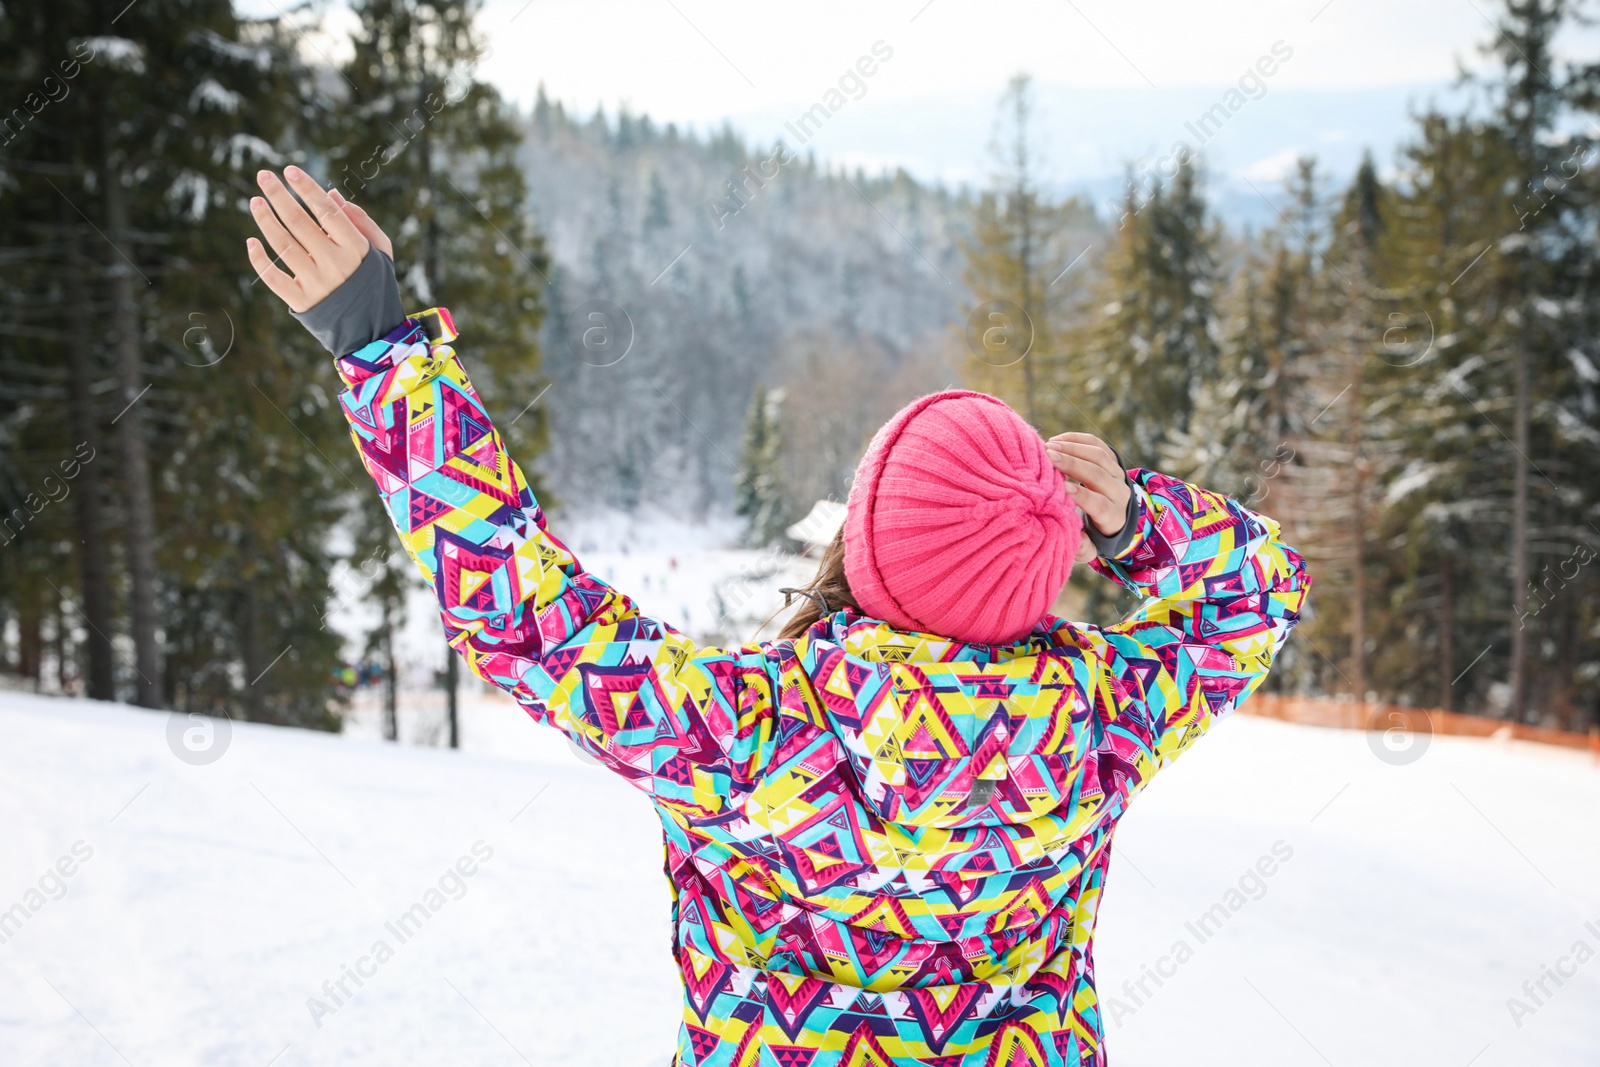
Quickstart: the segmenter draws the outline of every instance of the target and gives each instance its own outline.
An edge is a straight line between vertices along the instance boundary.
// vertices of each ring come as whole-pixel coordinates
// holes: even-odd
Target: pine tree
[[[1420,117],[1417,138],[1403,153],[1408,181],[1395,195],[1389,252],[1398,318],[1385,326],[1380,356],[1395,369],[1384,388],[1401,413],[1402,456],[1381,485],[1383,510],[1377,535],[1389,548],[1379,555],[1382,611],[1376,618],[1371,668],[1374,684],[1392,700],[1448,709],[1480,706],[1483,685],[1505,645],[1494,592],[1501,588],[1508,471],[1503,457],[1504,439],[1478,409],[1472,375],[1483,369],[1488,325],[1494,314],[1492,242],[1511,219],[1503,192],[1512,164],[1499,132],[1483,123],[1431,113]]]
[[[782,483],[783,436],[781,430],[785,392],[780,389],[769,390],[757,385],[748,410],[741,454],[740,471],[735,487],[735,514],[746,520],[745,543],[757,547],[781,543],[791,519]]]
[[[643,225],[647,237],[669,228],[673,221],[667,191],[658,169],[652,169],[650,173],[648,199]]]
[[[1513,403],[1510,439],[1512,474],[1508,716],[1517,721],[1525,718],[1528,708],[1529,649],[1527,628],[1533,507],[1531,482],[1535,465],[1534,454],[1547,452],[1551,427],[1534,427],[1534,377],[1548,381],[1558,369],[1567,329],[1560,301],[1563,279],[1554,269],[1569,238],[1562,231],[1559,209],[1544,210],[1545,195],[1561,200],[1561,189],[1552,189],[1545,177],[1560,158],[1550,141],[1563,106],[1561,90],[1545,71],[1552,65],[1551,42],[1570,11],[1568,0],[1507,0],[1506,14],[1497,27],[1499,34],[1486,50],[1500,60],[1505,74],[1498,119],[1531,192],[1541,205],[1514,239],[1503,241],[1506,312],[1494,347],[1507,355],[1511,373],[1509,392]]]
[[[1163,456],[1163,468],[1257,507],[1270,498],[1273,517],[1288,522],[1292,498],[1283,479],[1284,470],[1297,461],[1293,438],[1303,430],[1309,325],[1312,312],[1315,256],[1313,215],[1316,196],[1315,161],[1303,156],[1286,188],[1296,213],[1256,236],[1245,233],[1239,271],[1217,307],[1221,337],[1217,373],[1198,384],[1189,429],[1175,433]]]
[[[1217,261],[1218,230],[1208,216],[1194,163],[1184,162],[1169,185],[1156,179],[1146,191],[1129,182],[1121,228],[1114,234],[1091,304],[1100,311],[1086,326],[1087,335],[1072,368],[1072,393],[1130,465],[1156,466],[1188,436],[1199,388],[1219,374],[1219,325],[1215,299],[1221,273]]]
[[[1422,639],[1439,651],[1437,675],[1424,680],[1396,646],[1391,674],[1409,690],[1431,692],[1444,706],[1465,706],[1525,720],[1582,721],[1580,693],[1594,700],[1594,653],[1581,650],[1592,623],[1594,579],[1573,561],[1596,547],[1594,473],[1595,372],[1587,354],[1596,350],[1596,324],[1588,297],[1595,277],[1593,182],[1582,171],[1589,143],[1565,141],[1560,132],[1568,106],[1584,107],[1583,73],[1558,83],[1549,43],[1572,12],[1565,2],[1508,2],[1486,51],[1498,67],[1477,78],[1492,106],[1487,121],[1425,115],[1410,155],[1415,181],[1407,205],[1406,296],[1433,316],[1434,350],[1402,384],[1413,412],[1424,412],[1408,439],[1407,460],[1386,489],[1386,521],[1403,553],[1386,553],[1382,562],[1395,564],[1396,609],[1386,616],[1391,633]]]
[[[1082,419],[1063,395],[1066,325],[1082,295],[1075,278],[1062,281],[1075,256],[1087,250],[1089,242],[1073,247],[1092,227],[1091,215],[1078,201],[1052,202],[1041,187],[1031,78],[1021,74],[1014,76],[1000,102],[992,148],[998,167],[994,189],[984,194],[974,207],[970,237],[962,245],[966,283],[979,302],[966,326],[967,359],[962,372],[972,387],[1007,399],[1034,426],[1075,424]]]

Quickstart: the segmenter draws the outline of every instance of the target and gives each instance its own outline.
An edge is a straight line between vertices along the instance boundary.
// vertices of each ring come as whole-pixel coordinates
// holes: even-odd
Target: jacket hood
[[[882,820],[909,828],[959,828],[1026,825],[1046,817],[1074,806],[1087,738],[1087,665],[1069,624],[1049,616],[1020,641],[1001,646],[967,644],[936,635],[897,630],[884,623],[841,611],[812,629],[824,647],[808,673],[830,729],[846,752],[861,802]]]

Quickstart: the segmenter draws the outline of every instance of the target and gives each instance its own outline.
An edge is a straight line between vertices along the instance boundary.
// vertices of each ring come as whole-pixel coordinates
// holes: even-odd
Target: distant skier
[[[252,238],[248,257],[264,281],[338,358],[343,413],[404,545],[438,595],[447,637],[473,670],[651,797],[663,824],[684,1009],[675,1062],[702,1067],[916,1064],[949,1067],[1104,1064],[1103,1029],[1094,984],[1092,937],[1116,821],[1151,775],[1254,691],[1299,617],[1311,580],[1274,522],[1225,497],[1146,469],[1124,470],[1111,447],[1085,433],[1043,439],[998,399],[965,391],[935,393],[906,407],[875,435],[855,475],[843,527],[779,639],[728,649],[698,647],[587,571],[555,535],[449,346],[457,332],[445,309],[404,314],[386,236],[363,211],[290,167],[286,185],[266,171],[251,211],[288,273]],[[1130,618],[1104,629],[1047,614],[1077,561],[1146,598]]]

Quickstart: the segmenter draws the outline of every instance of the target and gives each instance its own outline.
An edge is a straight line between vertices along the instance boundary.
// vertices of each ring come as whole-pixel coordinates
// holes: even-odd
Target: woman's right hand
[[[1120,467],[1115,453],[1098,437],[1085,433],[1074,432],[1057,435],[1045,443],[1050,462],[1066,477],[1069,498],[1103,537],[1114,537],[1120,533],[1126,521],[1128,503],[1131,495],[1124,470]],[[1080,546],[1080,563],[1093,558],[1095,553],[1092,542],[1086,537]]]
[[[258,238],[247,239],[247,252],[251,263],[264,283],[296,313],[304,312],[322,301],[352,275],[373,245],[392,257],[392,242],[362,209],[344,199],[337,191],[328,192],[298,167],[290,166],[284,170],[284,180],[267,170],[258,171],[257,180],[265,196],[251,198],[251,212],[266,239],[290,272],[276,266]],[[295,200],[290,189],[304,201],[305,206]]]

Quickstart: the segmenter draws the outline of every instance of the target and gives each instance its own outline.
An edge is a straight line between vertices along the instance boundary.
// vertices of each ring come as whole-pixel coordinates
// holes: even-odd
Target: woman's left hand
[[[1069,497],[1098,532],[1105,537],[1115,537],[1125,524],[1127,508],[1131,493],[1124,470],[1119,466],[1115,453],[1100,439],[1091,434],[1074,432],[1057,435],[1046,442],[1046,449],[1052,463],[1066,478]],[[1083,544],[1087,545],[1089,558],[1094,556],[1094,544],[1085,537]]]

